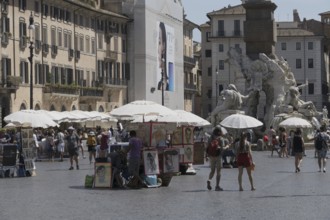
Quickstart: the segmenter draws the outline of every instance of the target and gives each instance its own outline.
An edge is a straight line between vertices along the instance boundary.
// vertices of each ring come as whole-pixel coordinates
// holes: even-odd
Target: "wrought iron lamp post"
[[[217,106],[218,102],[218,94],[219,96],[218,91],[218,86],[219,88],[218,83],[218,70],[216,67],[216,102],[215,106]]]
[[[162,101],[162,106],[164,106],[164,73],[162,69],[161,76],[162,74],[161,78],[162,76],[161,83],[161,87]]]
[[[31,11],[31,14],[29,20],[29,25],[30,41],[30,47],[29,45],[30,53],[30,57],[29,55],[28,59],[30,63],[30,109],[33,109],[33,51],[34,47],[33,43],[34,37],[33,39],[34,25],[34,18]]]

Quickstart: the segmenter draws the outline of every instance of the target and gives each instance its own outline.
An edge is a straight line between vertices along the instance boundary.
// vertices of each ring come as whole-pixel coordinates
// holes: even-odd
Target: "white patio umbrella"
[[[75,110],[73,111],[65,111],[60,113],[63,114],[67,117],[69,122],[77,122],[75,123],[83,122],[90,118],[90,116],[87,116],[89,115],[83,113],[82,111]]]
[[[90,118],[85,120],[86,121],[81,124],[83,124],[87,127],[92,127],[101,126],[106,128],[109,127],[114,126],[118,120],[114,117],[110,115],[103,112],[93,111],[87,112],[85,111],[86,114],[90,115]]]
[[[255,118],[252,117],[247,115],[237,114],[233,114],[223,119],[220,123],[220,125],[226,128],[241,129],[246,129],[259,127],[263,125],[263,123]]]
[[[16,125],[12,123],[8,123],[8,124],[3,127],[3,128],[8,129],[12,129],[18,127]]]
[[[291,117],[286,119],[280,123],[279,122],[279,126],[281,126],[287,128],[292,128],[290,129],[297,128],[312,128],[312,124],[306,120],[302,118],[295,117]]]
[[[51,119],[57,123],[68,122],[69,122],[69,119],[68,114],[67,116],[64,112],[52,111],[43,110],[39,110],[37,111],[46,115],[51,118]]]
[[[176,113],[179,119],[178,123],[181,125],[189,125],[198,127],[202,126],[206,126],[210,125],[210,122],[197,115],[187,111],[183,110],[174,110]]]
[[[141,100],[137,100],[124,105],[113,110],[109,113],[110,115],[122,120],[133,120],[135,115],[140,115],[144,116],[153,115],[166,115],[175,114],[175,112],[169,108],[168,108],[157,103],[151,101]]]
[[[210,125],[210,122],[190,112],[183,110],[174,110],[174,114],[164,115],[158,115],[144,116],[144,122],[148,122],[152,121],[157,122],[172,123],[176,123],[178,127],[179,126],[191,126],[200,127]],[[136,116],[132,122],[133,123],[139,123],[143,122],[143,117],[141,116]]]
[[[108,122],[117,122],[118,120],[114,117],[110,115],[103,112],[93,111],[89,111],[91,112],[84,112],[90,115],[91,117],[91,121],[95,121]]]
[[[7,123],[12,123],[16,125],[18,127],[33,127],[31,128],[40,127],[42,128],[55,127],[59,125],[51,119],[51,118],[40,112],[33,110],[20,110],[22,111],[15,112],[5,117],[4,120]]]

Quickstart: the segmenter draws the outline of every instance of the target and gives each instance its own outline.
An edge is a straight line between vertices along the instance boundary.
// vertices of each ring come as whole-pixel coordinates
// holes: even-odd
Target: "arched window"
[[[62,113],[64,111],[66,111],[66,107],[63,105],[62,105],[61,109]]]
[[[53,104],[52,106],[51,104],[50,111],[55,111],[56,110]]]
[[[98,112],[99,111],[100,112],[104,112],[104,110],[103,106],[99,106]]]
[[[72,107],[72,111],[76,110],[76,108],[74,104]]]
[[[20,110],[26,110],[27,109],[25,104],[23,102],[20,107]]]
[[[40,110],[41,109],[39,104],[36,104],[35,106],[35,110]]]

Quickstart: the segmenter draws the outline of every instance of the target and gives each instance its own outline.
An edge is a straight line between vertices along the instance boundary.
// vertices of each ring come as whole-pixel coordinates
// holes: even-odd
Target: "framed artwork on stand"
[[[179,153],[179,163],[183,163],[184,161],[184,149],[183,145],[177,145],[172,147],[175,148]]]
[[[24,155],[25,159],[32,159],[36,158],[37,154],[36,156],[36,150],[32,148],[22,148],[22,154]]]
[[[138,137],[142,140],[144,146],[150,146],[151,142],[150,144],[150,131],[151,123],[149,122],[147,123],[145,123],[139,124],[137,130],[136,128],[137,136]]]
[[[166,124],[158,123],[152,123],[151,134],[151,146],[154,147],[166,147]]]
[[[193,159],[193,164],[195,165],[199,164],[198,165],[204,164],[205,154],[205,143],[203,142],[195,142],[194,145],[193,156],[194,154]]]
[[[179,172],[179,149],[168,149],[164,151],[163,156],[163,171],[164,173]]]
[[[22,148],[31,148],[34,146],[33,142],[34,144],[33,137],[33,130],[30,128],[21,128],[21,134]]]
[[[171,136],[171,139],[172,145],[182,145],[183,143],[182,138],[183,140],[182,127],[178,127],[178,128],[175,129],[177,130],[174,130]]]
[[[159,174],[159,168],[158,151],[156,150],[151,150],[149,151],[144,151],[143,153],[144,167],[145,171],[145,175],[152,175]]]
[[[95,163],[95,170],[94,187],[97,188],[111,188],[112,176],[112,172],[111,163]]]
[[[194,135],[193,133],[194,127],[185,127],[181,128],[183,129],[183,144],[193,144],[193,139]]]
[[[183,156],[183,162],[186,163],[193,163],[193,157],[194,153],[193,149],[193,145],[185,145],[183,148],[184,153]]]

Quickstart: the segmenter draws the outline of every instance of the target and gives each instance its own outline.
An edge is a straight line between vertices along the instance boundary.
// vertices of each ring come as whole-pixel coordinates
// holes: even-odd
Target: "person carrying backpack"
[[[93,157],[95,162],[96,152],[96,148],[97,142],[95,137],[95,133],[92,131],[90,131],[87,138],[87,142],[86,142],[88,147],[89,157],[90,164],[92,163],[92,159]]]
[[[222,132],[220,128],[216,127],[213,131],[212,135],[208,143],[206,150],[206,158],[207,162],[209,160],[211,171],[210,169],[209,177],[207,181],[207,189],[210,190],[212,189],[211,182],[215,172],[216,170],[216,184],[215,191],[220,191],[224,190],[220,187],[221,169],[221,163],[222,165],[221,156],[221,152],[224,145],[224,141],[222,137]]]
[[[330,136],[326,133],[326,129],[325,126],[321,126],[320,131],[315,136],[314,140],[315,148],[317,155],[318,160],[319,172],[321,172],[322,168],[322,164],[323,166],[323,171],[325,174],[326,170],[326,159],[328,147],[327,143],[329,142],[330,138]]]

